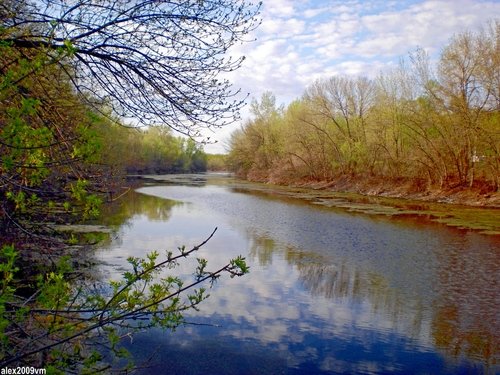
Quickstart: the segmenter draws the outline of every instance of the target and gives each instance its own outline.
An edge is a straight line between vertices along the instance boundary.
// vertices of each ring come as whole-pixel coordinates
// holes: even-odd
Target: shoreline
[[[293,188],[303,188],[321,191],[328,191],[336,193],[353,193],[373,197],[401,199],[419,201],[424,203],[428,202],[475,207],[491,208],[493,209],[500,208],[500,192],[486,191],[484,192],[477,188],[452,187],[444,188],[432,188],[422,189],[410,181],[395,181],[372,178],[341,177],[335,180],[314,181],[308,180],[288,181],[270,178],[262,179],[257,178],[255,179],[250,178],[242,179],[251,182],[269,184]]]
[[[247,179],[239,179],[231,174],[223,173],[209,173],[165,175],[150,175],[136,176],[145,181],[149,180],[157,183],[178,184],[190,186],[203,185],[209,180],[213,183],[235,189],[242,192],[256,193],[280,199],[292,199],[332,209],[338,209],[349,212],[397,218],[416,218],[424,221],[437,223],[463,230],[469,230],[483,234],[500,236],[500,207],[494,203],[496,198],[487,197],[474,201],[468,198],[467,202],[476,204],[464,204],[465,200],[463,196],[457,195],[453,198],[448,195],[444,201],[437,195],[428,195],[424,197],[416,195],[395,196],[396,192],[385,191],[376,195],[358,191],[332,190],[340,186],[331,183],[306,181],[300,184],[290,185],[279,184],[263,181],[251,181]],[[486,201],[491,205],[485,205]]]

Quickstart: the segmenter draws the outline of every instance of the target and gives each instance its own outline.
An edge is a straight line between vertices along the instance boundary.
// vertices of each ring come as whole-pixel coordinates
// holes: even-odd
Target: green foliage
[[[44,361],[43,366],[58,374],[70,368],[81,373],[91,373],[107,366],[102,357],[93,347],[105,345],[117,360],[124,359],[128,361],[127,367],[133,367],[132,357],[121,345],[124,331],[128,337],[146,328],[159,327],[172,330],[186,322],[182,312],[191,309],[198,309],[199,304],[209,296],[203,283],[212,283],[226,272],[232,277],[245,275],[249,270],[244,258],[239,256],[215,271],[207,271],[208,261],[199,258],[192,280],[182,280],[176,276],[165,276],[164,270],[172,271],[181,261],[200,249],[213,235],[215,231],[207,240],[189,250],[180,247],[177,254],[168,250],[161,261],[159,251],[152,251],[143,258],[129,257],[130,270],[123,273],[122,279],[109,282],[109,293],[96,293],[95,288],[86,288],[84,284],[77,287],[68,282],[66,275],[72,272],[68,257],[62,257],[54,269],[38,276],[37,286],[30,297],[17,295],[13,285],[17,253],[12,246],[3,246],[0,267],[3,278],[1,285],[0,304],[0,366],[13,366],[19,363],[30,363],[34,365],[38,354],[49,352],[49,356]],[[18,335],[23,332],[33,332],[28,336]]]
[[[4,203],[0,212],[0,222],[10,221],[16,223],[12,226],[2,225],[2,228],[23,229],[22,233],[27,234],[33,230],[39,232],[45,230],[40,226],[35,228],[32,223],[48,221],[57,222],[66,222],[73,219],[61,215],[61,211],[75,214],[74,219],[96,217],[103,199],[93,192],[96,184],[102,184],[99,180],[100,176],[92,164],[100,159],[99,153],[100,145],[96,134],[92,129],[92,118],[88,113],[85,105],[70,87],[70,83],[63,67],[54,63],[68,58],[68,51],[59,51],[49,56],[44,50],[21,51],[8,43],[0,46],[2,53],[0,57],[0,197]],[[17,233],[2,232],[1,237],[16,237]],[[94,177],[90,180],[84,177],[90,174]]]
[[[101,152],[103,140],[99,139],[98,133],[93,124],[92,118],[89,116],[87,126],[79,125],[76,130],[78,137],[78,142],[75,142],[72,147],[71,158],[77,160],[85,160],[86,163],[97,163],[101,161]],[[105,142],[114,142],[110,139],[106,139]]]
[[[266,92],[258,103],[255,99],[251,104],[253,118],[231,136],[228,164],[232,171],[248,179],[288,183],[299,180],[317,180],[328,181],[353,178],[386,180],[396,182],[407,181],[420,189],[452,187],[460,186],[464,188],[476,185],[484,191],[498,191],[500,187],[500,163],[498,123],[499,102],[498,76],[498,40],[500,33],[499,21],[495,21],[482,31],[475,33],[465,32],[454,37],[443,51],[437,69],[433,69],[425,52],[419,49],[410,55],[411,63],[380,75],[376,81],[361,77],[334,77],[321,79],[311,84],[302,97],[283,109],[276,109],[275,97]]]
[[[249,272],[249,268],[246,263],[245,258],[241,256],[239,256],[230,261],[230,263],[231,267],[237,270],[238,270],[239,273],[244,274],[248,273]],[[235,276],[239,276],[239,274],[235,273],[234,273],[230,276],[234,277]]]
[[[234,132],[231,139],[231,148],[228,158],[228,163],[231,169],[243,176],[253,174],[255,178],[260,179],[265,178],[270,171],[274,167],[281,162],[281,158],[283,154],[283,147],[286,135],[282,124],[283,118],[283,108],[276,108],[275,97],[271,93],[267,92],[262,95],[261,102],[253,100],[251,106],[253,115],[256,117],[244,125],[241,130]]]
[[[15,265],[17,254],[13,245],[5,245],[1,248],[0,261],[1,259],[0,268],[0,272],[2,279],[0,286],[0,356],[3,356],[8,346],[8,339],[5,332],[11,323],[7,318],[7,314],[6,313],[8,305],[14,298],[15,287],[12,284],[14,278],[14,274],[19,270]]]
[[[227,163],[227,155],[223,154],[207,154],[206,157],[207,166],[207,170],[212,171],[224,171],[228,170]]]
[[[71,192],[71,197],[74,203],[73,212],[84,219],[89,219],[98,217],[99,213],[100,213],[99,208],[102,203],[102,199],[95,194],[89,194],[88,189],[89,182],[84,179],[80,179],[75,183],[70,183],[69,188]],[[68,209],[72,206],[69,205],[65,205]]]
[[[143,129],[127,128],[116,123],[112,123],[103,118],[96,118],[94,130],[101,146],[100,162],[114,166],[117,170],[122,170],[132,174],[143,173],[201,172],[207,169],[206,155],[201,146],[193,140],[174,136],[168,128],[160,126]]]
[[[66,280],[65,275],[70,269],[67,256],[60,259],[55,271],[48,272],[47,274],[42,274],[38,275],[37,284],[38,290],[39,292],[37,298],[37,306],[42,308],[56,311],[67,304],[69,300],[71,289],[70,283]]]

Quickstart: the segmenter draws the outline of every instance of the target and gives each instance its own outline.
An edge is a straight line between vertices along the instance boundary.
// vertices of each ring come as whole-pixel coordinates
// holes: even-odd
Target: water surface
[[[500,238],[415,220],[394,220],[319,206],[284,197],[258,194],[232,187],[230,180],[223,184],[203,178],[195,184],[150,184],[129,195],[117,212],[106,219],[119,228],[113,241],[99,252],[103,274],[116,277],[125,269],[127,256],[143,256],[149,250],[172,250],[181,245],[190,247],[200,243],[218,226],[217,234],[199,251],[213,270],[239,254],[247,258],[252,272],[240,278],[223,277],[210,291],[210,298],[202,303],[200,311],[188,313],[188,320],[194,324],[179,327],[175,332],[156,330],[137,335],[125,344],[141,364],[141,360],[147,364],[142,373],[202,374],[412,373],[417,374],[498,373],[500,354],[500,290],[499,281],[500,259]],[[188,278],[194,264],[188,261],[177,271]]]

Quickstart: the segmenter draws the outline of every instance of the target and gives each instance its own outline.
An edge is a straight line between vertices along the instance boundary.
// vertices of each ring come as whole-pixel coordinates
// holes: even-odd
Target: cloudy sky
[[[437,57],[442,47],[447,44],[453,34],[467,29],[476,30],[494,18],[500,18],[500,0],[278,0],[263,0],[262,24],[251,36],[256,41],[233,48],[233,53],[247,56],[244,64],[231,78],[236,87],[258,99],[266,91],[274,92],[278,104],[286,104],[302,95],[306,87],[318,78],[336,75],[361,75],[372,77],[397,64],[399,60],[418,47],[423,48],[433,56]],[[224,146],[231,132],[240,125],[235,124],[209,135],[218,140],[218,144],[205,146],[205,150],[210,153],[224,152]],[[247,107],[242,113],[244,118],[249,116]]]

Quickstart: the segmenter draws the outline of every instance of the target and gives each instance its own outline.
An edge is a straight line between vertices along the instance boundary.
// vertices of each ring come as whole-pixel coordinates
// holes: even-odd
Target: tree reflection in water
[[[114,227],[118,227],[125,225],[137,215],[145,215],[150,221],[169,221],[171,214],[171,210],[174,206],[184,204],[176,200],[159,199],[153,196],[147,195],[131,190],[119,200],[109,205],[103,207],[103,211],[100,218],[103,224]]]
[[[379,313],[386,317],[390,317],[392,325],[404,330],[409,338],[424,337],[427,323],[423,320],[430,320],[431,335],[435,345],[445,350],[447,354],[458,358],[463,355],[489,366],[498,364],[500,356],[500,320],[498,315],[500,275],[500,256],[488,246],[481,247],[482,251],[477,251],[477,246],[469,246],[467,235],[453,247],[447,247],[438,251],[438,284],[432,286],[438,297],[431,305],[423,298],[408,298],[407,294],[395,287],[383,275],[372,272],[367,272],[343,260],[336,262],[312,252],[305,252],[288,245],[283,245],[271,238],[252,232],[248,234],[251,239],[250,256],[258,260],[259,264],[264,266],[272,262],[274,253],[281,253],[284,259],[298,271],[301,284],[313,295],[337,300],[354,301],[368,301],[374,313]]]
[[[500,298],[499,290],[500,282],[500,260],[499,245],[496,251],[486,244],[472,247],[467,236],[463,235],[457,245],[447,251],[440,254],[439,261],[439,297],[436,301],[432,329],[433,337],[436,345],[442,348],[449,354],[457,357],[461,354],[465,354],[469,357],[480,360],[489,365],[499,364],[500,358],[500,318],[499,314]],[[475,241],[480,241],[481,237],[476,237]]]
[[[231,251],[247,252],[252,271],[245,279],[218,284],[204,303],[200,314],[192,317],[197,322],[222,324],[223,330],[202,326],[185,327],[182,334],[160,338],[171,351],[208,353],[207,343],[215,342],[220,351],[234,354],[234,361],[228,356],[223,363],[235,365],[230,370],[242,370],[238,363],[251,357],[267,358],[281,369],[313,369],[319,371],[351,372],[374,366],[381,371],[413,369],[417,361],[427,361],[417,367],[416,373],[429,373],[434,368],[451,374],[455,370],[481,372],[479,361],[488,365],[498,362],[498,316],[495,308],[499,305],[499,244],[489,237],[430,225],[417,228],[414,222],[368,219],[361,215],[344,214],[309,205],[240,193],[209,184],[204,187],[184,186],[150,186],[130,195],[115,217],[107,217],[107,223],[123,224],[114,255],[110,252],[107,262],[118,264],[115,258],[133,255],[147,247],[161,249],[191,241],[213,229],[214,222],[221,229],[202,254],[212,263],[231,255]],[[183,353],[174,359],[166,355],[160,360],[179,368]],[[155,334],[144,338],[144,347],[150,347],[160,336]],[[190,203],[180,204],[163,197]]]

